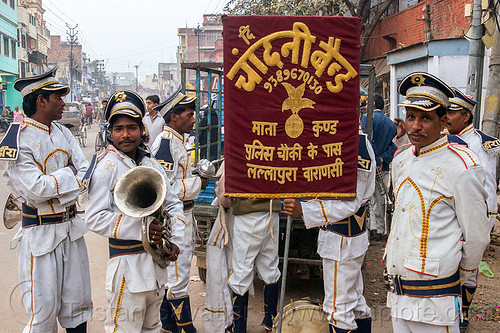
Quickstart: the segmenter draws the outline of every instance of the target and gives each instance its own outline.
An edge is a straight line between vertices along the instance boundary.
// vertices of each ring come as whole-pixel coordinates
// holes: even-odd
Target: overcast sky
[[[202,24],[202,15],[221,12],[224,5],[228,0],[78,0],[42,0],[43,6],[46,11],[44,17],[52,35],[60,35],[63,41],[67,41],[66,22],[71,26],[78,24],[78,40],[91,60],[104,59],[106,72],[135,72],[134,65],[139,65],[139,78],[142,80],[146,74],[157,72],[157,66],[159,62],[170,62],[175,61],[175,55],[179,41],[177,34],[177,27],[195,27]]]

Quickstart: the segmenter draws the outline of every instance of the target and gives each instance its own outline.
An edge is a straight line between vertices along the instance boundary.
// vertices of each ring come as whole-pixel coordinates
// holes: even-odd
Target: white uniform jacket
[[[375,189],[375,169],[376,165],[375,156],[371,145],[364,134],[360,134],[360,140],[364,139],[371,163],[368,168],[364,168],[358,167],[356,197],[354,200],[313,200],[300,203],[303,211],[303,219],[307,228],[317,227],[336,222],[341,221],[355,214],[363,204],[367,202],[373,194]],[[356,258],[362,255],[367,251],[369,244],[367,231],[355,237],[346,237],[330,231],[320,229],[318,237],[318,254],[323,258],[329,259],[337,261]]]
[[[487,203],[490,225],[493,226],[495,222],[498,207],[497,204],[497,197],[496,192],[497,188],[496,179],[496,153],[489,153],[484,147],[481,134],[471,124],[458,134],[464,141],[466,141],[470,149],[474,151],[479,158],[486,174],[486,178],[485,189],[488,195]]]
[[[76,203],[80,190],[80,183],[88,168],[89,164],[77,142],[68,129],[60,124],[53,122],[50,129],[45,125],[30,118],[26,117],[19,130],[18,148],[19,154],[17,160],[9,162],[3,176],[7,186],[12,192],[18,203],[24,203],[37,209],[39,215],[47,215],[65,212],[67,208]],[[86,233],[85,223],[82,218],[77,215],[72,221],[60,223],[43,225],[19,230],[13,240],[12,247],[22,237],[28,237],[32,252],[34,256],[40,256],[50,252],[69,234],[71,241],[77,240]],[[73,164],[77,171],[76,177],[67,165]]]
[[[191,170],[189,156],[185,147],[183,137],[173,129],[165,125],[163,132],[158,135],[151,148],[153,154],[164,167],[168,178],[169,179],[174,191],[178,196],[181,201],[195,200],[201,191],[201,178],[192,175]],[[163,154],[159,157],[159,152]]]
[[[113,192],[117,182],[124,173],[137,165],[134,160],[110,145],[106,151],[100,156],[90,181],[89,194],[89,199],[86,205],[86,220],[88,229],[105,237],[123,240],[142,241],[141,226],[141,219],[124,215],[118,208],[114,200]],[[162,268],[154,262],[149,252],[122,255],[111,258],[108,262],[106,282],[106,289],[111,291],[114,276],[119,265],[123,267],[125,277],[129,291],[134,293],[154,290],[164,285],[167,279],[166,268]],[[172,243],[178,244],[182,241],[185,227],[182,205],[167,181],[167,194],[165,199],[164,206],[171,218]],[[166,177],[163,168],[155,159],[144,156],[139,165],[152,167],[158,170]]]
[[[475,272],[489,239],[489,227],[486,211],[486,193],[484,189],[485,176],[479,160],[473,151],[461,145],[449,143],[445,135],[428,146],[421,148],[419,156],[415,156],[415,151],[412,145],[403,146],[396,152],[392,165],[392,178],[395,197],[395,204],[391,230],[386,248],[385,259],[388,274],[399,275],[403,278],[420,280],[441,278],[453,275],[460,268],[460,276],[462,281]],[[391,309],[393,317],[439,325],[452,325],[458,310],[458,300],[453,296],[429,297],[414,297],[388,292],[387,304]]]

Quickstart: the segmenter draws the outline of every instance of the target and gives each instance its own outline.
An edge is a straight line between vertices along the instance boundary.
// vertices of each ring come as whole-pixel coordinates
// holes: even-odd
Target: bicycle
[[[96,137],[95,146],[95,151],[96,153],[100,153],[105,149],[107,145],[106,138],[107,123],[103,122],[99,122],[99,129]]]
[[[87,126],[84,121],[82,121],[79,127],[79,134],[80,134],[78,138],[79,143],[82,147],[86,147],[88,142],[87,135]]]

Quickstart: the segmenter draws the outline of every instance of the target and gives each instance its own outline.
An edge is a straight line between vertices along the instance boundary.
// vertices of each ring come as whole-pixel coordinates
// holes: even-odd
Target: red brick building
[[[400,11],[381,20],[369,38],[365,51],[364,60],[369,60],[387,56],[387,52],[406,47],[426,41],[456,38],[461,38],[471,24],[471,17],[465,17],[465,5],[473,3],[473,0],[429,0],[420,2],[413,6]],[[429,29],[430,34],[426,36],[426,29]]]
[[[69,58],[71,51],[71,45],[66,42],[61,42],[61,36],[50,36],[51,43],[51,47],[48,53],[47,63],[49,68],[58,65],[58,73],[57,71],[58,78],[62,83],[69,84],[70,79],[69,62]],[[73,78],[74,84],[77,82],[81,82],[82,78],[82,64],[83,60],[82,53],[82,45],[74,44],[73,47],[73,68],[74,66]]]

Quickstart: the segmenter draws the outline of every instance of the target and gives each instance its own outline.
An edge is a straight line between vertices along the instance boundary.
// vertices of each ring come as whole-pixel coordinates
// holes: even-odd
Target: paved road
[[[0,288],[2,292],[0,298],[0,332],[21,332],[28,319],[22,306],[21,297],[18,286],[17,259],[18,250],[9,250],[10,242],[17,229],[9,230],[0,225],[0,267],[2,271],[0,282]],[[88,326],[88,332],[104,332],[103,326],[107,305],[105,294],[105,277],[106,263],[108,258],[107,239],[90,232],[85,237],[88,249],[92,284],[92,296],[94,304],[94,314]],[[194,323],[199,332],[203,332],[203,316],[205,285],[199,279],[194,259],[191,271],[192,278],[190,292]],[[299,299],[307,296],[313,299],[322,298],[323,289],[321,280],[310,281],[299,280],[287,282],[287,303],[292,299]],[[263,283],[256,277],[255,290],[255,297],[250,297],[249,310],[248,333],[265,332],[260,326],[263,315]],[[390,323],[385,316],[377,316],[377,311],[374,311],[374,319],[373,332],[391,333],[392,331]],[[83,149],[86,157],[90,160],[94,153],[94,142],[98,126],[94,125],[89,132],[88,146]],[[3,181],[0,176],[0,200],[5,200],[8,192]],[[58,332],[65,332],[62,328]]]

